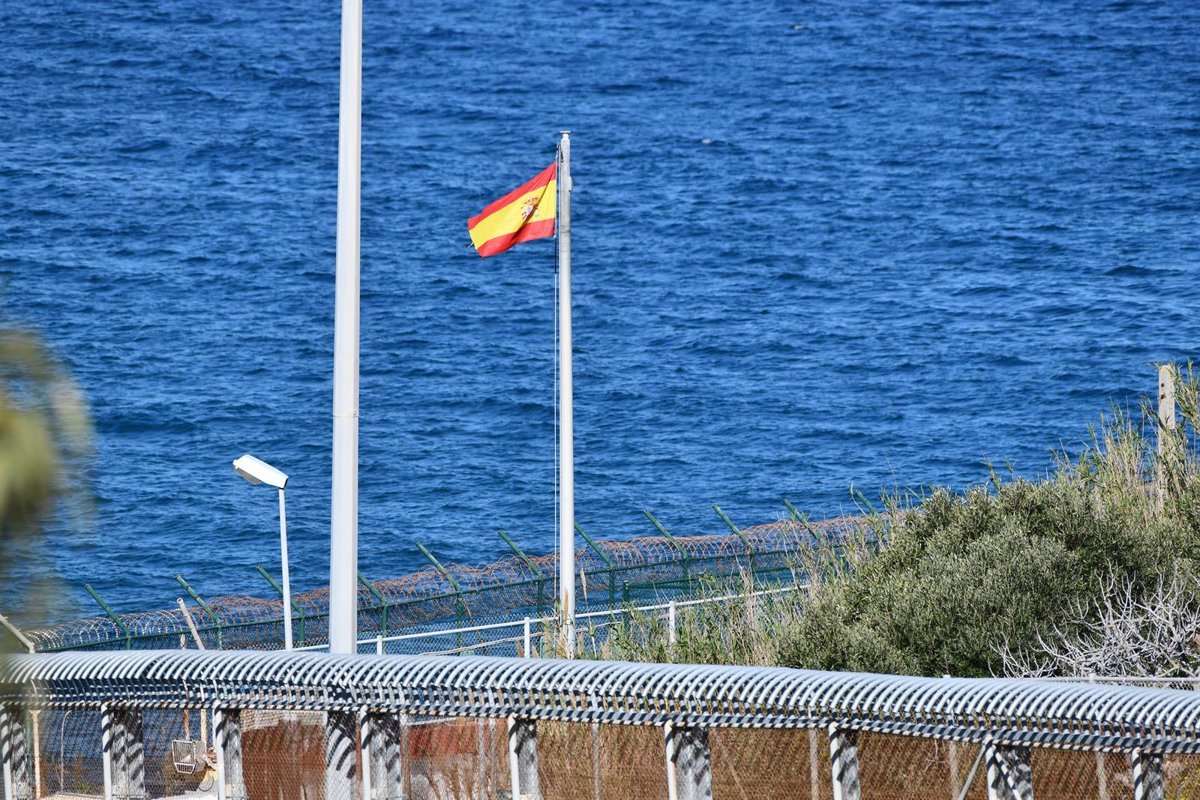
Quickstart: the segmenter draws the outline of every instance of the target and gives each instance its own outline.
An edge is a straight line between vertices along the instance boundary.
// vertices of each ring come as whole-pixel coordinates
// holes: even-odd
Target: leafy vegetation
[[[755,586],[752,575],[746,573],[731,583],[710,582],[700,593],[710,598],[732,594],[736,596],[729,600],[681,607],[677,612],[675,635],[671,637],[666,619],[659,615],[637,612],[612,628],[599,650],[599,658],[705,664],[772,665],[777,664],[779,640],[798,623],[804,608],[803,594],[799,592],[773,592],[754,595]]]

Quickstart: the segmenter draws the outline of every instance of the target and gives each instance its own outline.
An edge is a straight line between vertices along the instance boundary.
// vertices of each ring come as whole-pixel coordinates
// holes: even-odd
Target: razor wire
[[[611,609],[693,593],[717,582],[748,577],[757,582],[796,582],[803,567],[801,556],[815,547],[839,548],[847,541],[863,542],[874,536],[878,519],[850,516],[809,523],[794,514],[787,520],[739,529],[720,511],[731,532],[725,535],[669,535],[637,537],[621,541],[595,540],[585,533],[586,546],[576,551],[580,611]],[[434,565],[398,578],[359,582],[358,631],[365,636],[387,636],[398,632],[505,621],[519,624],[523,613],[539,617],[554,613],[555,555],[528,556],[510,543],[516,553],[483,566],[441,565],[429,554]],[[163,649],[194,646],[185,615],[189,615],[207,649],[279,649],[283,640],[282,600],[237,594],[205,599],[180,577],[179,581],[194,601],[185,608],[96,616],[22,631],[38,653],[72,650]],[[321,646],[328,642],[329,589],[325,588],[293,595],[293,625],[296,647]]]

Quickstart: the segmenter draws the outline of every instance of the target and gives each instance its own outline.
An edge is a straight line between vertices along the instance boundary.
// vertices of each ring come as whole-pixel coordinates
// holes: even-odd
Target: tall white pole
[[[359,387],[359,287],[361,178],[362,0],[343,0],[341,42],[335,319],[330,587],[329,643],[331,653],[351,654],[356,652],[357,616],[358,409]]]
[[[283,613],[285,650],[293,650],[292,616],[288,551],[287,544],[285,490],[281,487],[278,491],[279,507],[283,595]]]
[[[557,178],[558,195],[559,295],[560,432],[559,453],[560,474],[559,521],[559,606],[561,618],[558,647],[565,657],[573,658],[575,654],[575,574],[573,412],[571,283],[571,238],[570,203],[572,188],[570,169],[570,132],[563,131],[559,148]]]

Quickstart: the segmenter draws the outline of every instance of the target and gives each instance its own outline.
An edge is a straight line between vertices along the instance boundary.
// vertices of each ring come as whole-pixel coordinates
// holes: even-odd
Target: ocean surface
[[[466,218],[551,163],[559,130],[572,130],[577,518],[591,534],[619,539],[652,532],[639,510],[650,507],[676,533],[721,532],[714,501],[744,525],[778,519],[784,496],[815,517],[856,511],[851,486],[872,497],[891,487],[968,486],[986,479],[989,460],[1031,477],[1047,472],[1054,448],[1075,448],[1102,413],[1155,390],[1155,361],[1200,356],[1200,4],[1193,2],[772,2],[412,3],[368,0],[365,15],[362,226],[360,567],[369,578],[394,576],[423,566],[418,540],[446,561],[485,562],[506,552],[494,530],[504,528],[532,553],[553,549],[553,247],[545,240],[481,261],[468,246]],[[85,531],[57,518],[0,595],[0,611],[14,611],[34,583],[56,582],[49,603],[24,620],[98,613],[81,586],[89,582],[120,612],[173,605],[179,572],[203,595],[270,592],[254,565],[279,573],[275,495],[236,478],[229,462],[248,451],[290,473],[288,509],[294,588],[327,583],[340,5],[332,1],[69,0],[55,4],[0,4],[0,295],[2,323],[38,330],[86,389],[98,426],[95,523]]]

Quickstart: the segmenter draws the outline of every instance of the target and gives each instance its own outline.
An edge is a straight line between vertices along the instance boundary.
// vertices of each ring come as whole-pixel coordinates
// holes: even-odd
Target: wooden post
[[[592,722],[591,727],[592,753],[593,789],[593,800],[602,800],[601,750],[600,733],[600,727],[598,722]]]
[[[678,800],[678,786],[677,773],[674,767],[674,761],[675,759],[673,750],[674,742],[671,732],[672,725],[668,722],[663,725],[664,741],[666,760],[667,794],[668,800]]]
[[[819,729],[812,728],[808,730],[809,742],[810,778],[810,794],[811,800],[817,800],[820,798],[819,735]]]
[[[1098,800],[1110,800],[1109,795],[1107,779],[1107,772],[1104,752],[1097,750],[1094,755],[1096,766],[1096,770],[1098,793]],[[1093,684],[1097,681],[1094,674],[1089,676],[1088,681]]]
[[[948,744],[948,763],[950,775],[950,782],[951,796],[952,800],[957,800],[962,790],[962,783],[960,775],[960,766],[958,744],[952,740]],[[951,674],[943,674],[943,679],[951,679]]]
[[[1108,788],[1106,762],[1104,753],[1100,751],[1096,751],[1095,756],[1098,787],[1098,800],[1110,800]]]
[[[1159,367],[1158,376],[1158,406],[1156,486],[1160,500],[1165,500],[1168,488],[1167,484],[1168,478],[1166,464],[1171,460],[1176,419],[1175,404],[1175,370],[1173,365],[1167,364]]]
[[[958,746],[956,741],[950,741],[948,746],[949,748],[948,756],[950,776],[950,781],[951,797],[957,800],[961,793],[962,789],[962,784],[960,776],[960,767]]]
[[[31,709],[30,714],[33,761],[33,786],[32,793],[34,800],[38,800],[44,795],[44,791],[41,764],[41,751],[40,747],[41,741],[40,723],[41,711]]]
[[[476,760],[476,791],[479,797],[486,797],[487,773],[487,728],[488,720],[475,719],[477,753]]]

